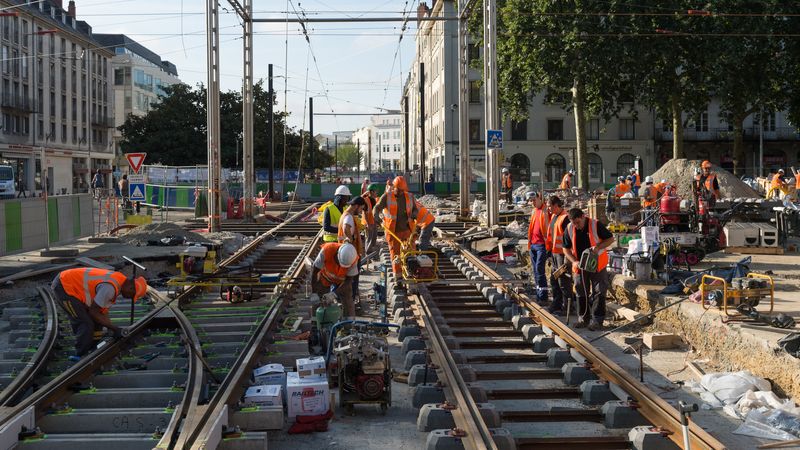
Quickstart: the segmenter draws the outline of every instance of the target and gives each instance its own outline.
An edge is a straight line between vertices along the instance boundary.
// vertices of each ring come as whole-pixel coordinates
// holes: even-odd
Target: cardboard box
[[[259,385],[248,388],[244,397],[244,406],[274,406],[281,407],[283,406],[282,395],[282,386],[278,385]]]
[[[655,226],[645,226],[641,228],[641,238],[644,240],[648,247],[659,244],[660,243],[659,236],[659,227]]]
[[[256,385],[276,385],[285,386],[286,382],[286,375],[284,367],[282,364],[268,364],[255,369],[254,368],[253,375]]]
[[[289,421],[292,421],[297,415],[314,415],[326,413],[330,408],[330,394],[327,379],[319,377],[310,377],[302,378],[295,372],[289,372],[287,375],[287,409]]]
[[[326,369],[325,358],[321,356],[316,357],[304,358],[296,359],[296,367],[298,376],[302,378],[311,377],[326,377]]]
[[[679,335],[664,333],[644,333],[643,337],[643,341],[646,346],[652,350],[658,350],[675,348],[683,342]]]

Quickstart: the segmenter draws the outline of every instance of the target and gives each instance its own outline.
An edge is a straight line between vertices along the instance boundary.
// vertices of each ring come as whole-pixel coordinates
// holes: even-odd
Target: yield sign
[[[138,174],[145,159],[147,153],[129,153],[125,155],[127,160],[131,168],[134,172]]]

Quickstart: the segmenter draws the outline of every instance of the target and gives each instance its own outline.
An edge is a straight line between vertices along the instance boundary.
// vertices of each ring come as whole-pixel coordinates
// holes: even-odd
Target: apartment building
[[[403,151],[402,144],[402,125],[403,117],[399,111],[388,111],[387,113],[371,116],[369,125],[361,128],[352,133],[351,142],[359,147],[359,151],[363,155],[361,164],[363,168],[369,171],[384,172],[397,172],[402,170]]]

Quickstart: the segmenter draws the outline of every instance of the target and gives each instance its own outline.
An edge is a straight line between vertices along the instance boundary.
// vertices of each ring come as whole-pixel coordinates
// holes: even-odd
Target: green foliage
[[[361,154],[356,146],[352,144],[344,144],[339,146],[336,152],[337,163],[338,167],[342,167],[348,169],[356,169],[364,159],[365,155]]]

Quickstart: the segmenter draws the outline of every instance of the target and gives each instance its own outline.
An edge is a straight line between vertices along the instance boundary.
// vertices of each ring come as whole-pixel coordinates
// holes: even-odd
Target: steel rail
[[[419,295],[415,296],[420,309],[424,329],[427,330],[431,349],[431,358],[442,371],[444,382],[444,389],[457,407],[451,411],[457,428],[463,431],[466,435],[462,442],[466,450],[481,450],[485,449],[496,450],[497,447],[487,426],[480,413],[479,409],[459,371],[456,363],[452,356],[436,323],[425,297],[431,295],[423,286],[418,286]]]
[[[52,295],[48,290],[42,287],[38,287],[37,291],[43,302],[46,316],[46,321],[42,342],[37,350],[25,366],[8,386],[0,392],[0,406],[6,407],[10,406],[19,401],[39,373],[45,368],[56,346],[58,339],[58,310]]]
[[[238,401],[245,389],[248,380],[259,358],[263,346],[267,341],[270,332],[278,322],[277,317],[289,301],[288,292],[298,284],[288,281],[298,279],[303,276],[306,269],[304,262],[320,244],[322,237],[321,229],[314,239],[305,245],[288,270],[290,274],[287,282],[276,287],[277,298],[241,353],[206,408],[204,413],[195,428],[182,432],[186,435],[186,443],[194,450],[217,448],[221,434],[219,421],[215,420],[223,414],[224,410],[229,403]],[[186,444],[179,448],[187,448]]]
[[[506,286],[502,277],[479,258],[453,241],[449,241],[450,245],[455,248],[480,271],[488,278],[501,282],[493,285],[511,297],[516,299],[532,313],[541,324],[549,328],[590,363],[592,370],[607,380],[619,386],[637,403],[639,413],[654,425],[669,432],[668,437],[679,446],[683,445],[680,414],[676,409],[606,356],[577,333],[537,304],[526,295],[515,293]],[[689,427],[691,448],[696,449],[726,449],[724,445],[691,420]]]

